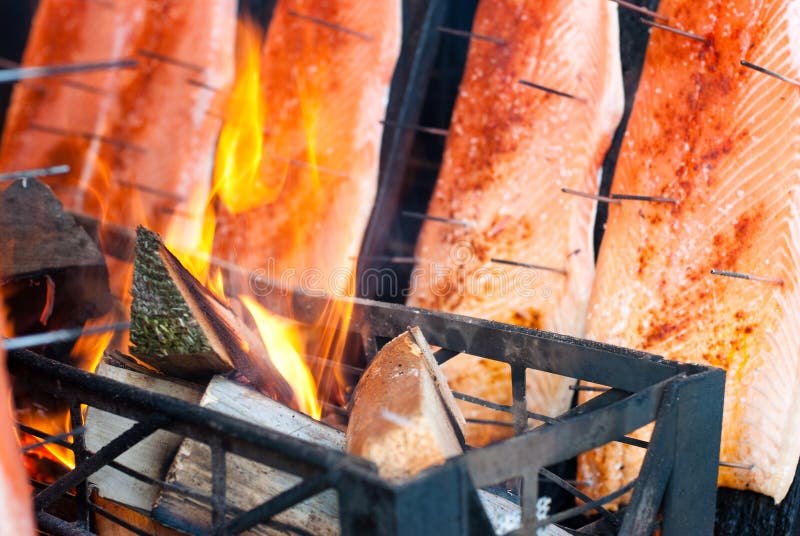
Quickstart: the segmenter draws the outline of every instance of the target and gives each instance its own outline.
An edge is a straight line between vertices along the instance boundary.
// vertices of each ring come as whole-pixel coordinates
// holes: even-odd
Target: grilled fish
[[[215,254],[249,269],[277,269],[276,279],[294,273],[291,283],[298,285],[304,270],[315,270],[316,290],[332,291],[329,278],[340,270],[346,275],[353,268],[377,191],[380,142],[389,86],[401,46],[401,1],[364,2],[356,0],[282,0],[277,3],[261,55],[261,83],[265,115],[263,153],[254,189],[265,202],[250,207],[247,198],[235,200],[242,209],[223,204],[217,228]]]
[[[653,29],[639,88],[612,186],[612,193],[651,195],[676,199],[677,204],[628,202],[612,206],[600,251],[588,319],[587,338],[659,354],[667,358],[722,367],[727,371],[721,458],[753,469],[720,467],[719,485],[759,492],[781,501],[793,480],[800,450],[800,296],[797,283],[800,272],[800,129],[798,87],[739,64],[742,59],[796,79],[800,74],[800,13],[796,1],[750,1],[732,8],[729,3],[715,1],[664,0],[660,8],[672,26],[697,34],[703,41]],[[642,450],[614,443],[581,457],[578,480],[591,482],[589,496],[602,496],[634,478],[640,469]],[[711,274],[712,269],[756,276],[760,281]]]
[[[237,8],[236,0],[215,0],[203,3],[203,10],[191,2],[179,0],[162,1],[128,0],[109,5],[75,0],[43,0],[37,10],[23,60],[25,66],[136,58],[137,67],[47,78],[20,83],[15,88],[0,148],[0,169],[7,171],[69,163],[71,173],[46,180],[67,208],[130,227],[143,223],[163,234],[174,214],[188,211],[192,195],[204,198],[211,185],[211,169],[221,122],[215,115],[219,92],[232,82]]]
[[[12,410],[12,394],[11,385],[6,370],[6,357],[4,348],[0,345],[0,412],[0,420],[2,427],[0,434],[0,448],[2,452],[0,459],[0,500],[4,506],[4,514],[0,520],[0,531],[4,534],[12,534],[20,536],[33,536],[36,532],[32,514],[33,510],[27,475],[25,471],[18,441],[15,435],[16,424],[16,418]],[[0,334],[3,333],[3,319],[5,312],[0,310]]]
[[[619,53],[617,12],[614,3],[577,0],[485,0],[479,4],[472,32],[505,40],[505,45],[478,39],[472,41],[448,139],[443,164],[428,214],[468,222],[470,227],[432,221],[425,222],[415,255],[422,260],[416,271],[410,305],[466,314],[576,336],[583,335],[586,308],[594,275],[593,226],[596,201],[563,194],[562,187],[596,194],[601,164],[622,114],[624,99]],[[452,388],[502,404],[511,403],[510,372],[506,365],[462,354],[443,366]],[[529,374],[527,393],[530,409],[553,416],[567,410],[570,401],[569,379],[541,372]],[[467,437],[472,444],[483,444],[507,436],[507,427],[468,424]],[[501,419],[509,417],[465,402],[461,408],[468,419]],[[537,265],[542,268],[503,265],[494,259]],[[521,79],[561,93],[522,84]]]

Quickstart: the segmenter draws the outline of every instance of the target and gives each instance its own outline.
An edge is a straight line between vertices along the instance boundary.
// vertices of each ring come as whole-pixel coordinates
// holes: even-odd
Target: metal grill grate
[[[660,507],[664,535],[710,532],[713,522],[724,378],[722,370],[665,361],[652,355],[494,322],[355,298],[352,327],[371,354],[377,350],[379,340],[395,337],[409,326],[419,326],[432,345],[442,347],[436,357],[444,360],[463,352],[510,364],[512,371],[513,404],[510,408],[517,437],[468,452],[401,485],[382,480],[370,463],[335,450],[315,445],[195,405],[81,371],[23,350],[9,353],[9,367],[18,380],[69,401],[75,413],[83,403],[139,422],[95,454],[85,451],[81,441],[63,443],[76,451],[77,467],[35,495],[39,522],[56,534],[85,534],[87,513],[92,509],[85,484],[89,476],[106,464],[140,478],[112,460],[159,428],[208,444],[213,454],[213,494],[201,496],[194,490],[180,490],[213,507],[214,534],[237,534],[328,488],[338,491],[342,534],[489,534],[493,532],[474,490],[520,478],[523,526],[515,533],[523,534],[597,508],[632,489],[633,497],[623,516],[600,510],[603,522],[620,534],[641,534],[655,527]],[[638,478],[605,498],[587,498],[573,486],[543,468],[614,440],[646,448],[645,462]],[[224,455],[226,451],[302,477],[301,483],[248,512],[230,510],[226,503]],[[525,406],[524,373],[528,367],[608,386],[608,391],[560,416],[529,415]],[[540,478],[549,479],[586,502],[541,520],[536,511]],[[327,299],[293,292],[290,300],[280,300],[273,312],[284,313],[290,305],[299,321],[310,321],[327,305]],[[44,510],[73,488],[83,527],[54,520]],[[657,423],[649,444],[624,436],[651,422]],[[528,418],[547,422],[527,430]]]

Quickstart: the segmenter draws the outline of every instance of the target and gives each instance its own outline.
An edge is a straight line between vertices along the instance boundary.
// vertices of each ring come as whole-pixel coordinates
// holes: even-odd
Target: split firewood
[[[130,338],[133,345],[130,350],[135,356],[163,373],[187,379],[207,379],[217,373],[224,373],[236,369],[264,393],[277,399],[290,402],[294,396],[290,387],[274,367],[260,337],[183,267],[178,259],[166,248],[157,234],[140,226],[137,230],[136,255],[134,269]]]
[[[347,434],[347,451],[375,462],[382,476],[391,479],[405,479],[429,467],[443,463],[446,459],[462,453],[464,419],[428,345],[419,328],[412,328],[385,345],[366,370],[354,392]]]
[[[210,383],[200,403],[204,407],[304,440],[340,450],[344,450],[344,435],[339,431],[277,402],[241,384],[216,376]],[[298,477],[235,455],[227,454],[227,499],[230,506],[243,510],[251,509],[300,482]],[[211,526],[211,512],[210,505],[193,500],[178,492],[164,489],[153,511],[154,517],[164,524],[192,534],[205,533]],[[185,440],[180,447],[167,476],[167,482],[180,485],[210,496],[212,487],[211,472],[211,454],[208,445],[192,440]],[[326,535],[339,534],[337,497],[335,491],[328,490],[275,517],[276,521],[301,527],[312,534]],[[285,534],[285,531],[260,525],[247,534]]]
[[[224,348],[214,348],[214,344],[184,296],[165,264],[164,257],[165,248],[157,234],[139,226],[137,232],[132,293],[130,340],[132,354],[165,374],[186,378],[209,377],[216,373],[231,371],[235,367]]]
[[[96,370],[96,374],[133,386],[193,403],[199,403],[204,389],[200,386],[138,370],[123,365],[123,356],[107,355]],[[183,437],[160,429],[118,457],[115,462],[154,479],[163,480],[170,463]],[[89,480],[97,489],[100,496],[149,513],[158,495],[161,487],[143,482],[107,465],[92,475]],[[85,439],[87,448],[94,453],[132,426],[134,421],[90,406],[87,411]]]
[[[293,410],[241,384],[216,376],[210,383],[200,403],[204,407],[304,440],[337,450],[344,450],[346,434]],[[273,497],[300,482],[298,477],[235,455],[227,454],[226,486],[228,505],[238,509],[250,509]],[[164,489],[153,510],[153,517],[165,525],[193,534],[203,533],[211,527],[211,510],[208,504],[191,499],[176,491]],[[302,527],[306,532],[323,535],[339,534],[337,493],[329,489],[274,517],[275,521]],[[204,444],[187,439],[181,445],[166,478],[168,483],[187,487],[207,495],[211,495],[211,450]],[[486,512],[496,531],[503,534],[520,526],[520,508],[506,499],[479,489],[478,494]],[[285,530],[260,524],[246,534],[260,535],[285,534]]]
[[[110,310],[112,303],[105,260],[97,245],[64,209],[49,187],[34,179],[26,179],[13,182],[0,193],[0,269],[0,285],[14,324],[15,333],[20,334],[38,331],[82,326],[87,319],[100,316]]]

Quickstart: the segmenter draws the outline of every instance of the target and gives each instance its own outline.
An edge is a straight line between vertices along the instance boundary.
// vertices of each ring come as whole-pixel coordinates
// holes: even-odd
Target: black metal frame
[[[381,480],[372,464],[337,451],[309,443],[194,405],[94,375],[22,350],[9,354],[9,367],[18,380],[70,401],[73,428],[81,424],[80,404],[86,404],[139,422],[95,454],[87,451],[79,434],[70,442],[54,440],[76,453],[76,468],[35,495],[39,527],[54,534],[87,534],[92,511],[125,526],[124,522],[92,504],[86,479],[105,465],[147,482],[169,487],[116,463],[113,459],[157,429],[169,430],[211,446],[214,478],[211,497],[186,489],[179,490],[212,506],[214,534],[237,533],[269,518],[310,496],[332,487],[338,491],[342,534],[488,534],[493,532],[474,489],[518,478],[521,483],[522,523],[519,534],[532,534],[536,528],[596,509],[602,519],[580,533],[589,534],[607,529],[620,534],[645,534],[659,523],[664,535],[711,534],[713,526],[725,372],[712,368],[668,362],[651,355],[499,323],[354,298],[352,330],[361,336],[367,355],[375,355],[380,341],[397,335],[410,326],[419,326],[431,344],[442,348],[436,355],[442,361],[464,352],[508,363],[512,370],[512,407],[499,408],[512,414],[516,438],[468,452],[401,485]],[[392,87],[387,119],[401,124],[418,122],[440,38],[436,29],[443,21],[448,4],[447,0],[404,0],[404,45]],[[544,467],[613,440],[648,449],[638,478],[605,498],[588,497]],[[365,242],[362,269],[370,266],[369,256],[380,253],[396,215],[414,132],[390,127],[384,131],[381,184],[373,222]],[[247,513],[233,509],[225,503],[225,451],[301,476],[302,482]],[[608,386],[610,390],[558,417],[535,415],[526,410],[524,375],[529,367]],[[584,503],[543,520],[536,517],[538,482],[551,480]],[[312,324],[330,302],[295,291],[288,300],[263,300],[275,312],[291,315]],[[74,489],[77,521],[71,524],[46,512],[49,506]],[[624,515],[607,511],[601,506],[632,489],[633,495]],[[653,437],[647,443],[625,436],[649,422],[655,422]],[[530,418],[542,420],[543,425],[527,431]],[[267,0],[262,7],[267,19],[274,1]],[[257,287],[266,294],[263,280]]]
[[[525,328],[461,316],[360,299],[340,299],[353,302],[352,331],[361,335],[367,349],[374,353],[378,341],[393,337],[413,326],[419,326],[431,344],[443,348],[437,354],[443,360],[463,352],[507,363],[512,367],[513,414],[518,435],[503,442],[470,451],[401,485],[381,479],[370,462],[296,439],[211,410],[94,375],[23,350],[9,353],[10,372],[30,385],[69,401],[73,409],[85,404],[135,420],[137,424],[96,453],[86,453],[81,442],[65,443],[77,451],[77,467],[36,495],[35,503],[40,520],[57,534],[84,533],[86,524],[77,532],[59,531],[44,509],[77,485],[79,502],[88,500],[84,486],[89,476],[154,431],[162,428],[210,445],[213,455],[213,496],[201,498],[212,504],[215,534],[232,534],[265,520],[312,495],[330,488],[338,490],[342,534],[492,534],[492,530],[474,490],[513,479],[521,479],[522,528],[514,534],[531,534],[534,529],[595,509],[633,488],[633,497],[623,517],[599,510],[618,534],[643,534],[655,527],[660,510],[663,535],[712,534],[724,387],[723,370],[667,361],[652,355]],[[611,441],[622,441],[648,449],[639,478],[614,494],[594,501],[542,468]],[[526,368],[542,370],[608,386],[610,390],[556,418],[533,416],[548,421],[532,430],[524,430],[528,419],[523,384]],[[302,477],[303,482],[249,512],[232,511],[225,503],[224,452],[233,453]],[[554,481],[588,502],[543,520],[536,518],[537,489],[541,475]],[[287,313],[290,307],[298,321],[312,322],[330,304],[329,299],[293,291],[287,299],[263,300],[276,313]],[[655,420],[655,429],[650,443],[629,438],[625,435]],[[259,290],[281,292],[260,280]],[[84,521],[91,506],[84,502],[80,521]]]

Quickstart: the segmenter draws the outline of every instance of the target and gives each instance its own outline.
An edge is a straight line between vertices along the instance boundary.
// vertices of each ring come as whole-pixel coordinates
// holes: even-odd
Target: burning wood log
[[[157,234],[140,227],[137,231],[132,294],[130,339],[132,344],[131,353],[163,373],[179,377],[209,377],[215,373],[232,371],[233,364],[224,349],[215,349],[212,342],[167,268],[162,254],[166,250]]]
[[[178,260],[164,245],[158,235],[140,226],[137,231],[137,240],[131,312],[131,351],[138,358],[164,373],[187,379],[207,379],[215,373],[232,371],[234,367],[266,394],[287,402],[293,400],[292,390],[273,366],[260,338],[182,266]]]
[[[83,229],[64,210],[62,205],[47,186],[34,179],[24,179],[13,183],[0,193],[0,266],[0,281],[8,308],[12,311],[15,333],[20,334],[52,329],[82,326],[86,320],[106,313],[112,305],[105,259],[97,246]]]
[[[345,439],[341,432],[289,408],[243,385],[217,376],[210,383],[199,405],[299,438],[343,451]],[[230,505],[240,509],[249,509],[297,484],[298,477],[229,453],[227,457],[227,498]],[[211,453],[207,445],[191,440],[185,440],[180,447],[167,476],[167,482],[184,486],[207,495],[211,495]],[[200,503],[172,490],[164,490],[153,510],[154,517],[166,525],[192,533],[204,532],[211,527],[211,505]],[[330,489],[275,517],[276,521],[303,527],[307,532],[324,535],[338,533],[338,510],[336,493]],[[251,534],[283,534],[283,532],[260,524]]]
[[[344,451],[346,441],[344,433],[295,411],[243,385],[217,376],[210,383],[201,401],[200,405],[297,438]],[[240,457],[228,454],[227,459],[226,486],[229,506],[241,509],[249,509],[297,484],[298,477]],[[209,529],[211,525],[210,505],[193,500],[173,490],[164,490],[153,509],[153,517],[167,526],[192,533],[200,533]],[[211,450],[204,444],[191,440],[185,440],[178,451],[166,479],[168,483],[187,487],[207,495],[211,494]],[[339,534],[338,504],[335,492],[330,490],[313,497],[275,517],[275,521],[300,526],[310,534]],[[505,532],[519,527],[520,517],[519,508],[510,501],[479,489],[479,497],[495,529]],[[259,525],[247,534],[284,534],[285,531],[263,525]]]
[[[408,478],[429,467],[443,463],[445,459],[460,454],[462,450],[464,419],[428,345],[418,327],[406,332],[389,342],[376,356],[360,380],[353,396],[352,408],[347,433],[347,451],[375,462],[382,476],[391,479]]]
[[[129,368],[121,356],[107,355],[96,371],[100,375],[153,392],[170,396],[189,402],[198,403],[202,396],[202,387]],[[175,452],[181,443],[182,437],[166,431],[157,431],[117,458],[116,462],[148,477],[159,480],[163,480]],[[97,488],[99,496],[149,513],[161,489],[155,485],[146,483],[107,465],[92,475],[89,482]],[[133,425],[134,421],[90,406],[87,412],[85,440],[87,449],[96,452]]]

